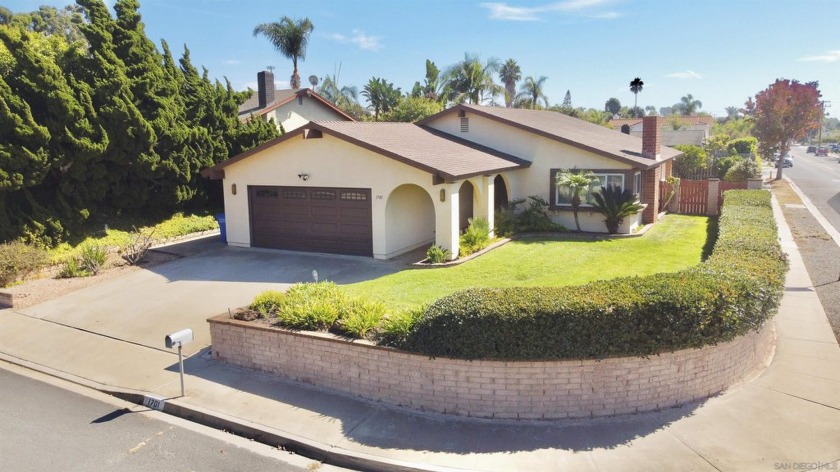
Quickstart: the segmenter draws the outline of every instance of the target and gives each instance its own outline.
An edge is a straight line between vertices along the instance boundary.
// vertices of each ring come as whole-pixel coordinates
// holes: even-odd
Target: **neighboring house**
[[[714,117],[706,115],[694,116],[671,115],[673,116],[663,117],[661,121],[662,131],[662,144],[666,146],[673,146],[686,144],[702,146],[709,137],[715,121]],[[642,118],[631,118],[629,119],[613,119],[608,123],[616,130],[632,136],[641,137],[643,132]]]
[[[458,255],[459,234],[471,217],[487,217],[492,228],[496,209],[515,199],[536,195],[550,202],[552,219],[569,228],[575,228],[568,193],[556,185],[557,174],[564,169],[592,170],[604,182],[632,188],[647,207],[642,213],[625,221],[621,231],[630,232],[641,223],[650,224],[658,218],[660,181],[670,174],[672,159],[681,153],[661,145],[661,132],[648,133],[643,140],[555,112],[459,105],[415,123],[314,122],[203,171],[204,176],[223,180],[228,243],[234,245],[364,255],[387,259],[434,242]],[[583,231],[605,232],[604,218],[587,204],[579,211]],[[649,130],[661,130],[659,117],[651,117]]]
[[[258,72],[258,90],[251,95],[239,108],[239,120],[246,120],[252,116],[257,116],[267,121],[273,118],[277,125],[287,132],[297,129],[312,121],[340,120],[353,121],[353,118],[326,99],[310,89],[275,89],[273,72],[267,71]]]

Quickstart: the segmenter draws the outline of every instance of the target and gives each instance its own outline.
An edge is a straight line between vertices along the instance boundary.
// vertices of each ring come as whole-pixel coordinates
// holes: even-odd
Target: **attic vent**
[[[299,105],[303,105],[303,97],[302,95],[298,95],[298,103]]]
[[[469,118],[467,117],[461,117],[460,120],[460,132],[465,133],[469,132]]]

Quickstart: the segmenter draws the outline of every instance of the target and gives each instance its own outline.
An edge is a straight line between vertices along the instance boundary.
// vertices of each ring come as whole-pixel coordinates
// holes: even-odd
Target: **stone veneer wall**
[[[770,321],[760,332],[752,332],[730,342],[698,349],[690,349],[644,358],[613,358],[601,360],[535,361],[471,361],[423,356],[375,346],[365,342],[348,342],[326,334],[292,332],[236,320],[220,315],[209,320],[214,358],[366,398],[421,410],[477,417],[497,418],[547,419],[605,416],[655,410],[675,406],[714,395],[765,367],[772,356],[776,334]]]

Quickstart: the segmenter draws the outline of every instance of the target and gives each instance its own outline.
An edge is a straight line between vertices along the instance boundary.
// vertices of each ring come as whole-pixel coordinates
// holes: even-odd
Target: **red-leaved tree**
[[[822,105],[820,99],[821,93],[818,89],[818,82],[800,83],[796,80],[778,79],[766,89],[755,95],[755,123],[754,134],[768,148],[777,148],[781,156],[787,155],[794,141],[805,138],[809,130],[817,128],[823,115]],[[783,172],[783,159],[779,158],[777,165],[777,179],[781,179]]]

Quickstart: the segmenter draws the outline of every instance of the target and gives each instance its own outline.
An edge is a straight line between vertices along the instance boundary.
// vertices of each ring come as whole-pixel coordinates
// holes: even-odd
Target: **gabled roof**
[[[350,121],[355,121],[352,117],[328,100],[311,89],[300,89],[296,90],[290,89],[277,89],[275,92],[275,100],[264,108],[260,109],[259,104],[258,92],[253,92],[251,96],[238,108],[238,113],[240,117],[246,117],[252,114],[261,116],[287,103],[291,102],[300,96],[311,98],[316,101],[331,109],[343,117]]]
[[[429,173],[445,181],[455,181],[479,175],[491,174],[530,166],[528,161],[425,127],[409,123],[325,121],[311,122],[303,127],[267,142],[255,148],[202,171],[202,175],[211,178],[223,178],[223,169],[232,164],[287,140],[300,136],[316,137],[318,133],[326,134],[396,160]]]
[[[491,107],[460,104],[420,121],[418,124],[425,125],[444,115],[461,111],[474,114],[566,144],[637,167],[645,169],[658,166],[663,162],[683,154],[675,149],[661,146],[661,159],[653,160],[642,156],[642,142],[640,138],[618,133],[611,129],[553,111],[533,110],[513,108]]]

